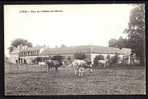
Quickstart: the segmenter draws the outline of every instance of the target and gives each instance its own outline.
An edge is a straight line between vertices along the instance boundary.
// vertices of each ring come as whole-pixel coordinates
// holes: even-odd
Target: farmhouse
[[[127,63],[130,63],[131,61],[130,54],[131,56],[131,49],[126,48],[118,49],[120,48],[106,47],[101,46],[87,45],[83,45],[81,46],[76,46],[66,47],[54,48],[38,47],[20,47],[14,51],[10,53],[11,57],[11,62],[16,63],[22,63],[33,64],[35,59],[40,57],[42,61],[44,61],[48,58],[56,55],[60,55],[64,57],[64,61],[66,62],[70,62],[74,60],[74,54],[77,53],[83,53],[87,56],[86,60],[88,60],[92,62],[93,63],[94,58],[98,55],[103,55],[105,59],[109,54],[111,57],[115,55],[115,53],[118,53],[119,56],[122,61],[123,57],[127,57],[128,58]]]

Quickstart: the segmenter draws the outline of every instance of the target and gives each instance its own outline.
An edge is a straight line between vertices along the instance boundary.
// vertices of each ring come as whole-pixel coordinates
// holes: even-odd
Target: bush
[[[98,61],[98,57],[95,57],[93,61],[95,66],[97,66],[99,64]]]
[[[52,60],[56,60],[61,61],[65,58],[64,57],[60,55],[58,55],[51,57]]]
[[[99,60],[104,60],[104,56],[102,55],[97,55],[94,59],[94,64],[95,66],[99,65],[98,59]]]
[[[115,56],[111,57],[111,65],[114,64],[118,64],[119,58],[118,54],[116,53],[115,52]]]
[[[60,55],[57,55],[50,58],[53,60],[57,60],[60,64],[61,66],[62,64],[62,60],[63,62],[64,57]]]
[[[75,59],[79,59],[82,60],[86,58],[86,55],[83,53],[75,53],[74,56]]]

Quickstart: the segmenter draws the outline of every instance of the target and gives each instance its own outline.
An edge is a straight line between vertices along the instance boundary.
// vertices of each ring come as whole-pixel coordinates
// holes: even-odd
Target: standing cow
[[[82,76],[83,76],[86,69],[90,69],[88,70],[92,71],[91,65],[86,62],[87,61],[81,60],[75,60],[72,62],[72,66],[74,70],[75,74],[75,75]]]
[[[58,70],[58,66],[59,67],[63,64],[57,60],[47,60],[46,63],[48,67],[48,71],[52,69],[55,69],[56,72]]]

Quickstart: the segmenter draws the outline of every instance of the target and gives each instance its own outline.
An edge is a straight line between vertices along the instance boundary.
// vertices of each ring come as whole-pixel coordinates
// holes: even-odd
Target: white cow
[[[86,69],[87,68],[89,68],[91,70],[90,64],[89,66],[86,61],[82,60],[75,60],[72,62],[72,66],[74,70],[75,74],[75,75],[82,76],[83,76]]]

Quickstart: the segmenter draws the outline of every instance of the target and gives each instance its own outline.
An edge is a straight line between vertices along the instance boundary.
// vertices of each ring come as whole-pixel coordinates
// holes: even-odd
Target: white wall
[[[93,63],[94,58],[98,55],[103,55],[105,59],[106,59],[108,55],[110,55],[110,57],[114,56],[115,54],[91,54],[91,62]],[[120,58],[119,61],[120,64],[121,60],[123,60],[123,56],[125,55],[119,55]]]
[[[18,60],[18,54],[16,53],[12,53],[14,54],[11,54],[8,60],[10,61],[8,62],[15,63],[16,63],[16,60]]]

